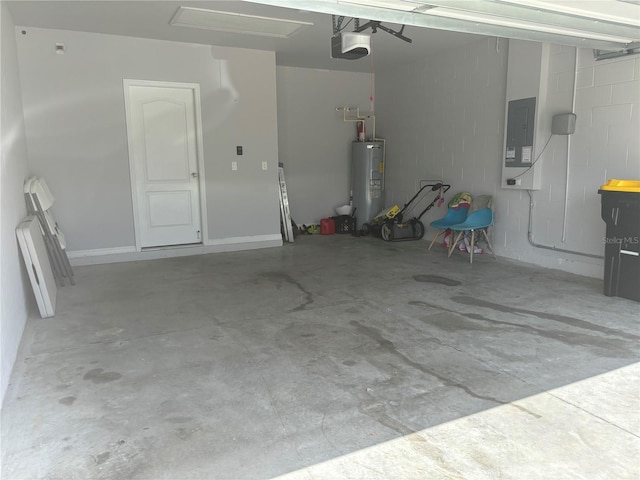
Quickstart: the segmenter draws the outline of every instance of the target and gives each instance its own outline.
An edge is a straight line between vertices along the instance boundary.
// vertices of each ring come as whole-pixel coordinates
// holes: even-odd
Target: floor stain
[[[111,337],[119,334],[125,331],[123,330],[125,329],[113,327],[115,328],[111,328],[95,332],[94,336],[101,337]]]
[[[599,325],[583,320],[572,317],[544,312],[511,307],[492,302],[487,301],[468,296],[454,296],[450,299],[457,303],[470,306],[487,308],[501,312],[507,313],[531,315],[539,318],[546,319],[562,323],[570,326],[625,338],[629,338],[640,339],[640,336],[635,335]]]
[[[499,404],[505,404],[506,402],[497,399],[493,397],[479,394],[473,391],[468,387],[460,382],[447,377],[435,371],[429,369],[424,365],[413,361],[397,350],[393,342],[383,337],[381,333],[374,328],[366,326],[356,321],[351,321],[350,324],[356,328],[360,333],[365,335],[378,343],[381,348],[401,361],[405,364],[424,373],[434,377],[441,381],[446,386],[457,388],[462,390],[470,396],[477,399],[488,401]]]
[[[388,415],[385,410],[385,406],[379,402],[364,402],[359,405],[358,410],[362,413],[372,418],[381,424],[395,431],[404,436],[415,433],[415,431],[406,425]]]
[[[303,287],[301,283],[295,280],[288,274],[281,272],[267,272],[260,274],[260,276],[269,280],[276,282],[277,284],[282,283],[286,283],[294,286],[300,290],[305,296],[305,301],[301,304],[294,308],[288,311],[291,312],[302,311],[309,305],[314,302],[313,294]]]
[[[67,397],[60,398],[58,402],[61,404],[68,406],[70,406],[75,402],[76,398],[75,396],[67,396]]]
[[[344,365],[347,366],[352,366],[356,365],[357,362],[352,360],[347,360],[341,363]]]
[[[176,436],[182,440],[187,440],[195,434],[199,429],[199,427],[193,428],[185,428],[181,427],[175,430],[175,432]]]
[[[428,440],[417,433],[406,436],[406,437],[411,447],[421,455],[432,460],[435,464],[435,468],[442,474],[437,476],[443,478],[461,479],[465,477],[452,465],[451,466],[447,454],[443,450],[432,444]]]
[[[104,463],[110,458],[111,452],[107,451],[106,451],[94,457],[95,462],[98,466]]]
[[[431,283],[435,283],[448,286],[457,286],[462,283],[458,281],[444,277],[433,275],[416,275],[412,278],[419,282]]]
[[[542,418],[542,416],[533,412],[530,410],[517,404],[513,403],[511,403],[510,406],[514,407],[521,411],[537,418]]]
[[[96,368],[98,369],[93,369],[87,372],[83,377],[84,380],[92,381],[92,382],[97,384],[110,382],[115,381],[121,378],[123,376],[120,373],[111,371],[106,373],[103,368]]]
[[[408,304],[422,307],[438,309],[451,315],[434,314],[423,318],[421,320],[442,330],[449,332],[454,332],[462,330],[473,331],[488,331],[497,326],[504,326],[525,331],[538,336],[555,340],[571,346],[579,345],[606,349],[608,358],[614,356],[622,358],[635,357],[635,353],[624,346],[619,340],[612,339],[584,333],[562,331],[564,330],[538,328],[524,323],[511,322],[492,319],[476,313],[464,313],[436,305],[418,301],[413,301]],[[466,318],[477,322],[465,320]],[[484,323],[477,323],[479,321]]]

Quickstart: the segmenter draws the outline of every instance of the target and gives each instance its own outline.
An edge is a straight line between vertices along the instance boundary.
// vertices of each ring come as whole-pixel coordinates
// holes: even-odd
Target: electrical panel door
[[[535,126],[535,119],[536,97],[508,101],[507,130],[505,152],[505,167],[527,167],[532,165],[533,159],[534,132]]]

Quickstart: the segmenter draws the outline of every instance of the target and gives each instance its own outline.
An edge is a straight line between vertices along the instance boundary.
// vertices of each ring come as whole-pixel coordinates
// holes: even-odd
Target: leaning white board
[[[54,316],[56,303],[57,288],[49,260],[47,250],[44,241],[39,223],[36,217],[30,215],[17,227],[16,232],[17,237],[32,286],[41,316],[45,318]]]

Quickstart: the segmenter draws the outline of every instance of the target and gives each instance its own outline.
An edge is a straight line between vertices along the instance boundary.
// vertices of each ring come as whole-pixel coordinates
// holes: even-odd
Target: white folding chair
[[[64,235],[56,222],[50,209],[56,200],[43,178],[37,177],[31,177],[25,181],[24,191],[29,212],[38,218],[49,254],[53,270],[59,285],[64,286],[66,277],[72,286],[75,284],[73,276],[73,271],[66,253],[66,241]]]

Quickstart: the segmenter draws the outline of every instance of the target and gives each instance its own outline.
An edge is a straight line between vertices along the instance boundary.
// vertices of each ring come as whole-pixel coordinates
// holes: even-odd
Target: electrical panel
[[[531,167],[532,161],[534,138],[536,97],[508,101],[507,128],[505,154],[505,167]]]
[[[548,83],[551,48],[549,44],[520,40],[510,39],[508,45],[508,68],[507,72],[504,134],[503,150],[501,156],[501,188],[507,189],[538,190],[542,188],[542,173],[543,159],[541,153],[544,149],[545,142],[549,135],[551,119],[550,111],[553,107],[550,103],[548,92]]]

